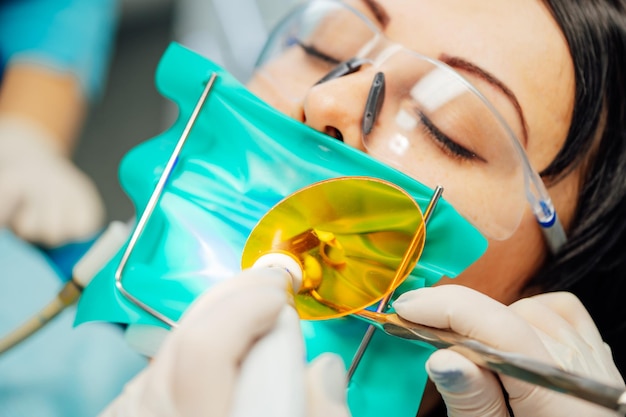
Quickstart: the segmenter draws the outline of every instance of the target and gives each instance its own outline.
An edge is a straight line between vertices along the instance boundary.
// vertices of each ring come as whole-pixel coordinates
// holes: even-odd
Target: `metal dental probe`
[[[376,329],[376,327],[370,324],[354,356],[347,374],[347,380],[350,381],[356,370],[371,340]],[[427,224],[443,192],[443,187],[437,185],[424,213],[424,223]],[[392,297],[394,292],[393,291],[381,300],[376,311],[380,313],[384,312],[387,308],[387,306]]]

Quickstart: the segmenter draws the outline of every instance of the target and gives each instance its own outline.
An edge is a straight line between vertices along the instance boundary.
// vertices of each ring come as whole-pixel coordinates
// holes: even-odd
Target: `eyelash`
[[[428,117],[422,112],[418,110],[417,113],[426,134],[428,134],[431,138],[435,140],[445,153],[456,159],[465,160],[478,160],[482,162],[486,162],[486,160],[475,153],[465,148],[454,141],[436,127]]]
[[[308,55],[319,59],[323,61],[332,65],[337,65],[341,63],[341,61],[326,54],[322,52],[314,46],[305,44],[301,41],[296,38],[291,40],[291,41],[297,45]]]

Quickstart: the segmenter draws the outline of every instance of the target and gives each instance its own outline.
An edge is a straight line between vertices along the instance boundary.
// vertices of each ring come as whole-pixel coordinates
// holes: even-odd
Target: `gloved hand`
[[[393,305],[398,315],[409,321],[433,327],[449,329],[503,351],[518,352],[559,367],[616,386],[624,387],[624,382],[613,361],[610,349],[603,341],[593,321],[580,301],[570,293],[549,293],[523,299],[507,307],[484,295],[468,288],[454,285],[437,286],[404,293]],[[444,348],[432,354],[426,365],[428,374],[445,401],[449,416],[467,416],[504,417],[509,415],[501,388],[494,374],[479,367],[458,353]],[[619,415],[610,410],[573,397],[558,393],[505,376],[499,376],[508,394],[511,408],[516,417],[540,417],[579,416],[594,417]]]
[[[88,177],[77,168],[55,146],[53,139],[48,137],[46,132],[23,119],[11,116],[0,116],[0,227],[8,226],[19,236],[28,241],[52,247],[74,240],[82,240],[90,237],[101,227],[104,216],[103,204],[94,185]]]
[[[249,400],[255,401],[265,397],[287,402],[302,397],[302,414],[293,414],[289,417],[310,416],[349,417],[345,397],[345,369],[341,359],[334,355],[322,355],[305,370],[302,336],[298,320],[284,320],[280,323],[292,341],[293,352],[276,351],[273,358],[265,358],[270,367],[293,370],[290,375],[300,375],[301,379],[286,382],[279,379],[286,374],[280,371],[275,374],[258,374],[254,393],[241,388],[241,380],[256,375],[241,376],[250,358],[250,354],[273,330],[279,321],[285,318],[285,310],[295,312],[288,304],[289,297],[287,287],[290,276],[283,270],[275,268],[248,269],[238,276],[213,287],[194,302],[178,325],[165,340],[150,365],[124,388],[124,392],[102,413],[101,417],[166,417],[208,416],[223,417],[230,416]],[[276,397],[276,387],[282,387],[286,390]],[[258,415],[264,415],[261,409]]]

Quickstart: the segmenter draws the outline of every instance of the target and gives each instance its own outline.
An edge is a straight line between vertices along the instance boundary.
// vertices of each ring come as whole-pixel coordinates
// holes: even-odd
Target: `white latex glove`
[[[48,246],[56,246],[74,240],[80,240],[90,237],[101,227],[104,216],[103,204],[95,187],[89,178],[55,147],[53,139],[48,137],[45,131],[23,119],[11,116],[0,116],[0,227],[8,226],[19,236],[26,240]]]
[[[403,294],[393,305],[397,313],[406,320],[433,327],[452,330],[504,351],[517,352],[618,387],[624,387],[624,382],[613,361],[610,349],[603,341],[593,321],[580,301],[570,293],[548,293],[520,300],[508,307],[476,291],[456,285],[446,285],[438,287],[425,288]],[[449,416],[506,417],[508,413],[502,391],[494,374],[477,366],[458,353],[448,349],[435,351],[426,364],[428,374],[445,401]],[[509,396],[509,401],[515,417],[543,417],[576,416],[595,417],[620,415],[607,409],[573,397],[558,393],[505,376],[499,376]]]
[[[215,286],[196,300],[179,324],[164,341],[161,348],[148,368],[126,386],[123,393],[104,411],[101,417],[173,417],[210,416],[223,417],[241,414],[242,410],[251,408],[249,402],[256,402],[255,415],[274,415],[276,409],[285,409],[275,402],[289,402],[294,397],[302,397],[300,412],[289,417],[349,417],[345,397],[345,368],[340,358],[334,355],[322,355],[305,369],[302,337],[297,317],[284,311],[296,312],[288,305],[287,281],[291,278],[285,271],[275,268],[248,269],[236,277]],[[254,393],[246,389],[246,385],[256,376],[247,372],[251,353],[270,336],[279,323],[282,334],[280,338],[294,342],[291,353],[277,348],[273,357],[264,356],[267,369],[279,369],[275,374],[257,373]],[[285,382],[280,378],[292,378],[299,375],[301,379]],[[276,387],[286,387],[284,392],[276,392]],[[264,398],[267,403],[257,403]]]

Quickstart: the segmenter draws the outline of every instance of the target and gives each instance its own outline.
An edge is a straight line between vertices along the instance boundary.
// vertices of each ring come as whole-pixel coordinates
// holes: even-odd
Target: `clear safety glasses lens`
[[[540,207],[542,197],[533,186],[545,191],[543,185],[529,165],[518,137],[523,139],[525,134],[520,115],[509,97],[466,67],[454,69],[454,62],[445,63],[419,54],[389,40],[360,11],[341,2],[329,0],[318,0],[303,5],[286,18],[271,35],[258,62],[257,70],[249,84],[250,89],[279,110],[321,94],[332,94],[353,114],[356,123],[360,125],[364,114],[369,90],[377,73],[384,74],[384,86],[376,91],[379,95],[371,129],[360,130],[362,143],[369,153],[430,187],[443,186],[445,198],[484,234],[494,239],[506,239],[514,232],[529,201],[536,207]],[[359,65],[335,77],[324,77],[346,61],[350,65]]]

